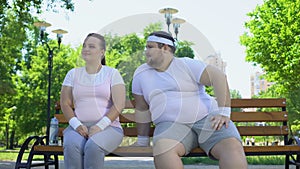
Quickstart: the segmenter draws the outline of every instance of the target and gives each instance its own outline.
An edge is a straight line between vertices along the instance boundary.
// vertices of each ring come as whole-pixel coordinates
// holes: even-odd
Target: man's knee
[[[239,156],[242,155],[243,157],[244,153],[243,147],[241,143],[238,139],[237,139],[233,137],[231,138],[223,139],[218,143],[211,149],[211,153],[216,159],[220,159],[223,156],[228,156],[228,154]]]
[[[153,150],[153,156],[156,156],[168,153],[174,154],[179,156],[183,156],[185,153],[185,149],[183,144],[178,141],[169,139],[160,139],[154,143]]]

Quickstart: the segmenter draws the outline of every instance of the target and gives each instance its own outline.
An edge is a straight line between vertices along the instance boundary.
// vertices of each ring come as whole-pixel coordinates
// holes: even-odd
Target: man
[[[206,152],[208,156],[219,161],[220,168],[225,169],[247,169],[247,163],[243,149],[239,133],[230,118],[230,95],[225,74],[213,66],[207,65],[200,61],[187,58],[174,58],[175,48],[174,40],[171,35],[162,31],[151,33],[147,39],[146,52],[147,62],[139,67],[135,72],[132,84],[132,90],[136,105],[136,119],[138,123],[138,138],[136,146],[145,146],[149,145],[149,133],[150,121],[154,121],[155,127],[153,142],[153,155],[156,169],[181,169],[183,166],[180,157],[186,155],[194,148],[199,146]],[[213,86],[216,99],[213,98],[205,92],[205,86]]]

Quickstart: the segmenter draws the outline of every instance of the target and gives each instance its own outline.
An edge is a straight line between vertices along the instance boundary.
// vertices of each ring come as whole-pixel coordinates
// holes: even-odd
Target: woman
[[[64,132],[64,158],[65,168],[70,169],[76,168],[93,169],[103,169],[105,153],[106,154],[116,149],[121,142],[123,137],[123,132],[118,117],[125,105],[125,87],[124,82],[118,70],[105,66],[105,53],[106,47],[104,37],[96,33],[89,33],[84,41],[81,53],[82,57],[85,62],[85,66],[71,69],[67,74],[62,85],[61,96],[61,108],[65,117],[69,122],[69,126]]]

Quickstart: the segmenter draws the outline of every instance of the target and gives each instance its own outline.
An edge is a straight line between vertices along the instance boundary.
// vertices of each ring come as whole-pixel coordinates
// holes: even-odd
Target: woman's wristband
[[[83,124],[79,121],[77,117],[72,117],[69,121],[70,126],[75,130],[76,130],[78,126],[79,126]]]
[[[102,130],[103,130],[107,127],[112,123],[110,119],[106,116],[104,116],[96,125]]]
[[[219,114],[230,118],[231,110],[231,108],[229,107],[219,107]]]

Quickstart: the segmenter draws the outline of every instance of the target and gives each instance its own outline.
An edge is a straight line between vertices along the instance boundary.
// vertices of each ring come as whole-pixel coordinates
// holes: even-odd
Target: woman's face
[[[104,52],[105,52],[101,45],[102,41],[100,39],[91,36],[86,38],[83,44],[83,47],[81,53],[82,57],[86,62],[93,63],[98,62],[96,63],[101,63],[102,57],[104,56]]]

